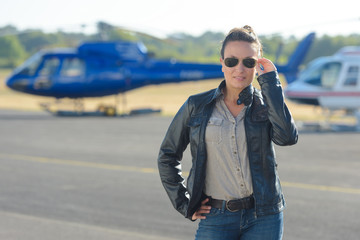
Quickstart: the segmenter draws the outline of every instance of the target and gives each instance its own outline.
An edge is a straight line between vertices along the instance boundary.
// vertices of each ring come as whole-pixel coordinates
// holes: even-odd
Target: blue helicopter
[[[174,59],[162,60],[153,57],[141,42],[115,41],[117,42],[86,42],[80,45],[75,49],[65,49],[43,50],[35,54],[22,65],[14,70],[5,83],[9,88],[25,93],[42,96],[54,97],[58,99],[64,98],[77,99],[115,95],[134,89],[153,84],[222,78],[221,64],[207,64],[184,62],[180,62]],[[299,68],[315,37],[315,33],[311,33],[301,41],[289,60],[288,64],[282,66],[277,65],[278,71],[284,74],[289,83],[295,80]],[[110,115],[116,115],[116,107],[101,111],[101,114]],[[66,112],[56,111],[56,115],[62,115]],[[85,115],[83,111],[78,110],[76,114]]]

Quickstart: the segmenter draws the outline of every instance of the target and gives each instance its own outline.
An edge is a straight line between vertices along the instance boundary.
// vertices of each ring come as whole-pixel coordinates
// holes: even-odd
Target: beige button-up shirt
[[[204,194],[215,199],[227,200],[243,198],[251,195],[253,191],[251,175],[247,150],[247,145],[244,124],[244,119],[247,106],[242,110],[238,116],[234,117],[228,109],[224,101],[224,94],[217,99],[214,109],[207,125],[205,137],[207,152],[207,160],[205,186]]]

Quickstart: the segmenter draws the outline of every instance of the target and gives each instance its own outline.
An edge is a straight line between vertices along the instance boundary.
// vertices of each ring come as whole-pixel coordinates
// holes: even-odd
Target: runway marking
[[[38,230],[39,226],[44,226],[44,224],[50,225],[55,229],[52,231],[58,229],[58,231],[71,229],[70,233],[73,233],[77,235],[84,236],[80,239],[85,239],[86,236],[90,236],[96,234],[96,236],[100,235],[102,239],[106,238],[107,239],[121,239],[162,240],[175,240],[175,239],[166,237],[158,236],[151,234],[141,233],[137,232],[133,232],[126,230],[111,228],[83,223],[77,222],[66,221],[44,217],[28,215],[19,213],[0,211],[1,220],[0,221],[6,219],[6,223],[10,222],[14,219],[18,224],[19,220],[26,224],[28,229],[23,229],[23,232],[40,233],[42,230]],[[6,229],[6,232],[19,231],[19,229]],[[81,228],[85,232],[81,235]]]
[[[310,190],[316,190],[323,191],[336,192],[343,193],[356,194],[360,194],[360,189],[353,188],[349,188],[332,186],[320,185],[309,184],[290,182],[283,182],[282,180],[281,184],[282,186],[287,187],[298,188]]]
[[[36,157],[23,155],[13,154],[1,154],[0,152],[0,157],[4,157],[9,158],[15,160],[19,160],[36,162],[47,163],[57,164],[64,165],[78,166],[94,168],[110,170],[127,171],[135,172],[150,173],[158,173],[157,169],[151,168],[144,168],[132,166],[117,165],[111,164],[99,163],[87,162],[83,161],[67,160],[51,158],[41,157]]]
[[[51,158],[41,157],[36,157],[24,155],[12,154],[4,154],[0,153],[0,157],[7,158],[15,160],[19,160],[35,162],[56,164],[65,165],[78,166],[94,168],[110,170],[121,171],[135,172],[148,173],[158,173],[158,170],[154,168],[146,168],[131,166],[119,165],[100,163],[87,162],[81,161],[67,160]],[[349,188],[333,186],[320,185],[300,183],[290,182],[286,182],[282,181],[281,184],[284,187],[298,188],[302,189],[322,191],[344,193],[353,194],[360,194],[360,189],[354,188]],[[190,172],[183,172],[183,176],[188,176]]]

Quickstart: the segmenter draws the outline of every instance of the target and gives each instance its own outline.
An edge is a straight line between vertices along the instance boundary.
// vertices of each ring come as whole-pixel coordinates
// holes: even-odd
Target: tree
[[[8,36],[0,37],[0,65],[3,67],[14,67],[18,65],[19,63],[25,59],[27,54],[25,50],[18,39],[17,36],[11,35],[6,35]]]
[[[45,34],[41,31],[31,30],[33,31],[28,31],[24,33],[19,34],[18,36],[21,43],[24,47],[27,52],[32,55],[33,54],[38,51],[50,45],[50,46],[55,43],[51,36],[53,34]]]
[[[3,27],[0,27],[0,37],[1,37],[9,35],[16,35],[18,32],[17,28],[11,25],[7,25]]]

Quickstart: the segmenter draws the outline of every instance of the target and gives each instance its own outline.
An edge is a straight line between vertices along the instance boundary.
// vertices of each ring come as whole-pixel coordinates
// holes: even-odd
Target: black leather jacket
[[[218,88],[189,97],[174,118],[161,145],[158,160],[158,165],[161,181],[175,209],[189,219],[199,207],[204,197],[203,193],[206,165],[206,158],[205,130],[217,98],[221,93],[221,89],[226,85],[224,80]],[[295,144],[298,138],[298,133],[290,112],[285,104],[282,89],[277,72],[270,72],[257,77],[261,87],[261,91],[255,90],[252,96],[252,102],[247,109],[244,122],[245,126],[251,174],[257,215],[266,215],[280,212],[284,209],[285,204],[278,176],[273,143],[283,146]],[[181,171],[181,161],[183,153],[190,142],[192,161],[192,167],[185,186]]]

